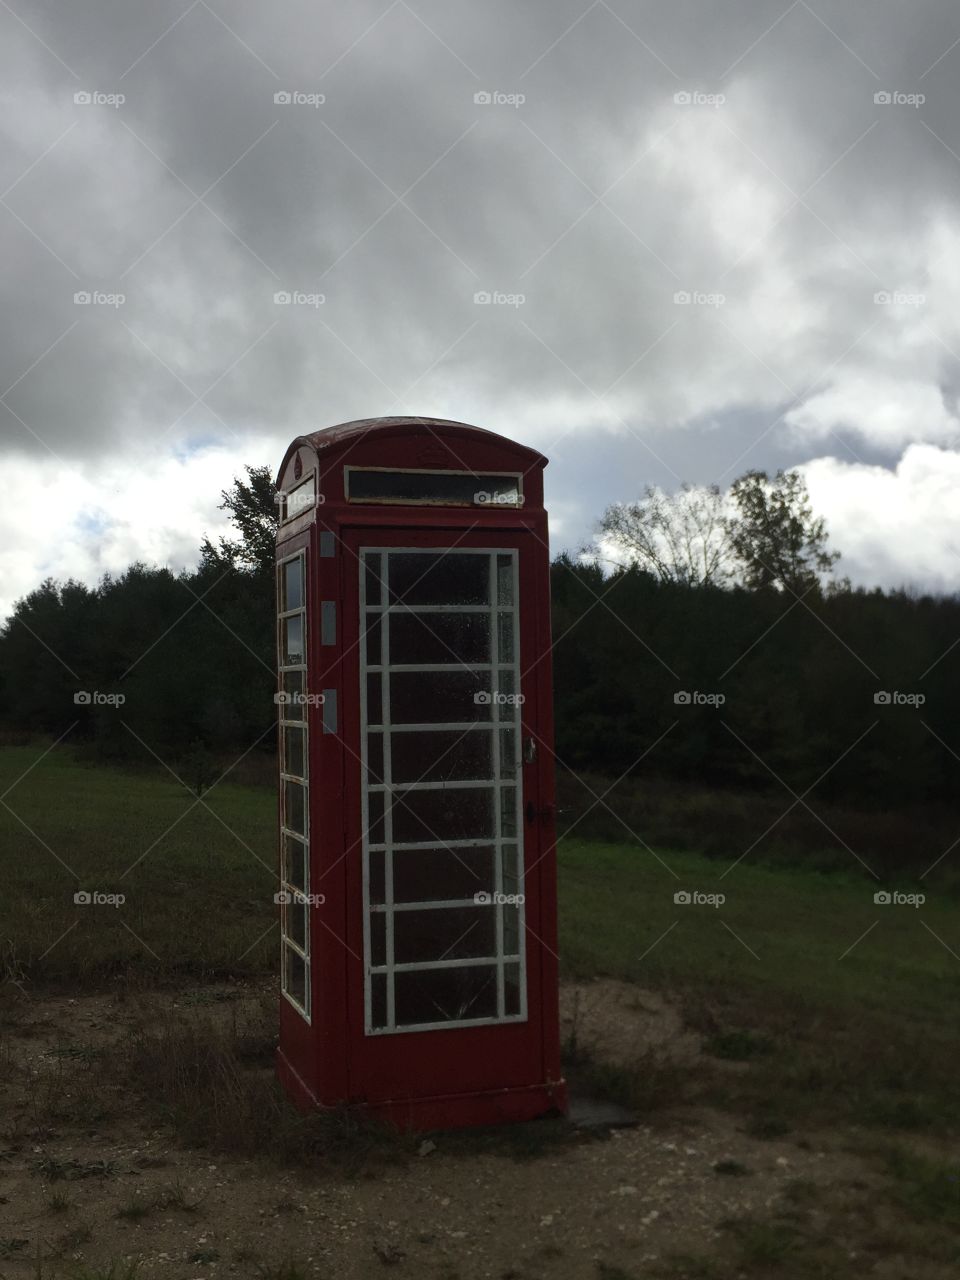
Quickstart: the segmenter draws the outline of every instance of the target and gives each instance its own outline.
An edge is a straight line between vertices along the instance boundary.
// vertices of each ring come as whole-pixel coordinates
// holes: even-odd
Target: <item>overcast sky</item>
[[[960,8],[949,0],[905,5],[902,0],[676,0],[657,6],[621,0],[525,0],[524,4],[449,0],[192,0],[11,0],[0,3],[2,332],[0,336],[0,614],[47,575],[94,580],[139,558],[180,568],[195,563],[201,535],[220,532],[219,492],[246,463],[276,465],[293,435],[356,417],[405,412],[463,419],[544,450],[555,548],[580,546],[608,502],[634,498],[646,484],[729,483],[747,468],[801,467],[847,573],[857,583],[956,590],[960,568],[960,305]]]

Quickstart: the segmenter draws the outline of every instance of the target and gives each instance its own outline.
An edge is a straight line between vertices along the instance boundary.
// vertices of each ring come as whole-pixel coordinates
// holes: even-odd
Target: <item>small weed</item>
[[[885,1161],[888,1173],[896,1180],[892,1197],[916,1219],[952,1226],[960,1226],[960,1182],[957,1168],[914,1155],[899,1149],[887,1151]]]
[[[34,1163],[34,1172],[52,1181],[63,1180],[76,1180],[94,1177],[104,1178],[116,1176],[116,1169],[112,1161],[92,1161],[82,1162],[76,1159],[64,1160],[45,1154]]]
[[[306,1270],[293,1261],[287,1260],[271,1266],[259,1265],[257,1269],[259,1280],[307,1280]]]
[[[748,1176],[751,1172],[747,1166],[740,1162],[734,1159],[724,1159],[714,1164],[713,1169],[716,1174],[729,1176]]]
[[[185,1213],[195,1213],[200,1209],[202,1201],[189,1199],[185,1189],[180,1182],[176,1181],[164,1189],[155,1202],[156,1208],[166,1210],[172,1209]]]
[[[73,1274],[72,1280],[135,1280],[140,1266],[139,1259],[113,1259],[109,1264],[97,1266],[81,1266]]]
[[[220,1256],[218,1250],[208,1249],[200,1249],[188,1256],[187,1261],[199,1265],[207,1265],[219,1261]]]
[[[74,1206],[72,1201],[62,1192],[55,1192],[47,1199],[47,1211],[52,1214],[60,1214],[70,1212]]]
[[[28,1239],[9,1237],[11,1238],[0,1238],[0,1258],[5,1258],[12,1257],[21,1253],[26,1247],[30,1243]]]
[[[798,1234],[795,1229],[784,1224],[769,1222],[757,1222],[746,1218],[721,1224],[727,1228],[734,1237],[739,1248],[741,1267],[772,1267],[781,1265],[797,1250]]]
[[[117,1210],[116,1216],[123,1220],[136,1223],[141,1221],[149,1215],[151,1211],[151,1206],[138,1199],[133,1199],[125,1205],[121,1207]]]

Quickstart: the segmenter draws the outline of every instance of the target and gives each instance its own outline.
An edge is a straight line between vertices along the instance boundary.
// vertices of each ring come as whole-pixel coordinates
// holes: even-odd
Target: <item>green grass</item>
[[[582,980],[607,975],[679,998],[688,1025],[700,1034],[705,1055],[718,1068],[700,1084],[699,1099],[738,1111],[749,1133],[772,1138],[796,1133],[807,1123],[845,1121],[880,1129],[960,1129],[960,1098],[952,1068],[960,1056],[960,1029],[952,1016],[960,962],[957,899],[930,894],[923,908],[874,905],[875,882],[851,858],[848,872],[829,874],[742,861],[724,876],[728,861],[693,853],[568,839],[560,844],[560,951],[565,978]],[[204,805],[166,773],[90,767],[64,748],[31,747],[0,749],[0,794],[10,788],[0,815],[0,978],[91,988],[114,981],[186,985],[185,1003],[200,1006],[212,1000],[201,984],[211,978],[256,976],[277,971],[275,892],[275,800],[270,787],[234,785],[229,779],[204,794]],[[594,1086],[645,1112],[687,1097],[674,1069],[644,1061],[618,1066],[590,1061],[588,1046],[580,1064]],[[92,1069],[96,1051],[65,1043],[53,1052],[63,1063]],[[127,895],[122,907],[74,904],[77,889]],[[720,907],[676,904],[677,889],[726,895]]]

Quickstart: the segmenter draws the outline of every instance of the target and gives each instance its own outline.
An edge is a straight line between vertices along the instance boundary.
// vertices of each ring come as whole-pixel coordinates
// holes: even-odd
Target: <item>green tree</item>
[[[736,480],[729,491],[735,512],[726,520],[730,541],[740,563],[743,582],[750,589],[776,586],[798,595],[819,590],[821,576],[830,573],[841,553],[827,550],[827,533],[824,519],[814,517],[805,482],[798,470],[778,471],[772,481],[764,471],[752,470]]]
[[[252,467],[247,465],[245,469],[248,479],[235,478],[231,489],[221,491],[222,500],[218,509],[230,511],[232,522],[239,532],[239,540],[220,538],[216,547],[205,537],[200,550],[204,568],[226,563],[235,568],[268,576],[273,573],[276,533],[280,516],[271,470],[265,466]]]

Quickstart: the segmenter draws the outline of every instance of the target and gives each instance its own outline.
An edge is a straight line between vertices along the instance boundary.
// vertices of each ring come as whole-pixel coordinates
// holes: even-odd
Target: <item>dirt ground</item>
[[[644,1277],[676,1250],[693,1253],[717,1248],[723,1220],[781,1205],[785,1187],[798,1178],[826,1187],[871,1180],[868,1170],[829,1135],[770,1141],[751,1138],[727,1115],[699,1110],[631,1128],[573,1135],[522,1161],[507,1152],[472,1153],[440,1134],[405,1163],[353,1180],[191,1149],[134,1105],[110,1106],[103,1124],[59,1120],[50,1128],[37,1118],[36,1099],[53,1072],[98,1072],[98,1058],[143,1014],[136,996],[91,995],[70,999],[32,995],[16,1003],[15,1015],[0,1025],[0,1278],[38,1274],[68,1274],[122,1259],[139,1259],[139,1275],[176,1280],[205,1272],[293,1280],[299,1275],[364,1280],[390,1272],[439,1280]],[[679,1062],[696,1059],[699,1041],[683,1029],[678,1013],[664,997],[617,982],[595,982],[563,991],[563,1028],[601,1060],[628,1062],[652,1043]],[[743,1176],[722,1176],[714,1168],[731,1160]],[[183,997],[150,995],[156,1003],[183,1007]]]

